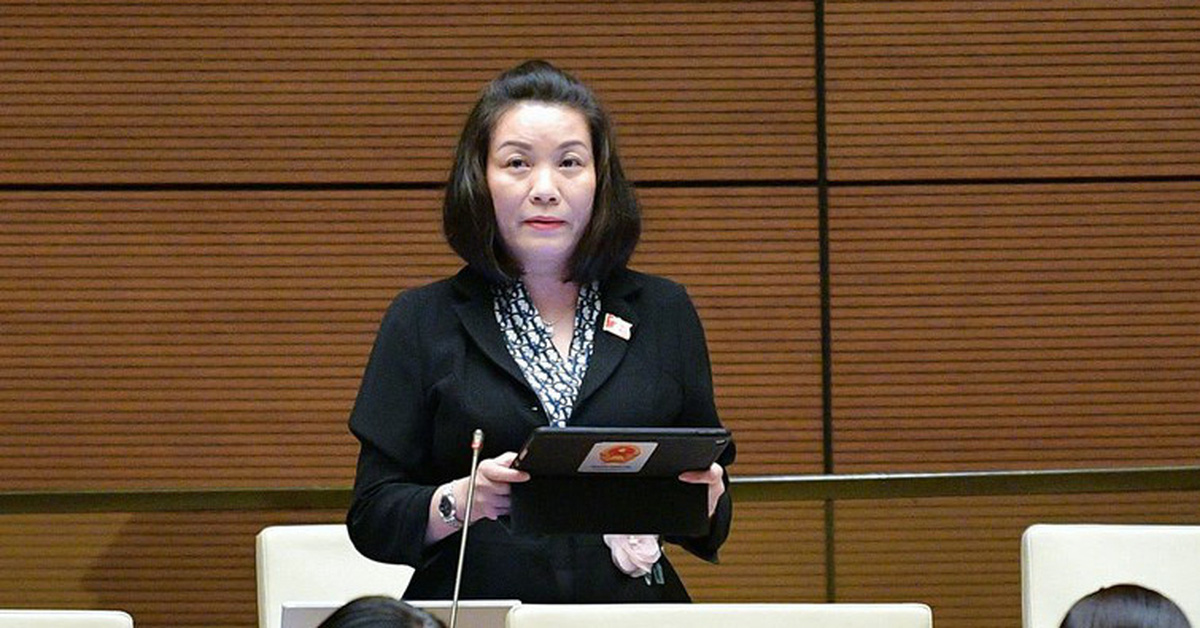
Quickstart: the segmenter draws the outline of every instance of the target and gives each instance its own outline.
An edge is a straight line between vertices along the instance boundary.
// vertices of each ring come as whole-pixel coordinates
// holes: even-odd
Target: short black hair
[[[1190,628],[1190,623],[1183,611],[1171,600],[1157,591],[1133,584],[1119,584],[1104,588],[1082,598],[1073,605],[1061,623],[1059,628]]]
[[[508,252],[498,231],[493,204],[486,177],[491,135],[500,117],[519,102],[535,102],[565,106],[581,113],[587,121],[595,157],[596,188],[591,217],[567,265],[566,281],[584,283],[604,279],[613,271],[626,265],[639,239],[641,228],[640,208],[632,186],[626,179],[617,154],[614,131],[609,117],[590,88],[571,75],[542,60],[531,60],[505,71],[485,87],[469,115],[459,138],[445,193],[443,208],[443,229],[449,245],[469,265],[493,282],[504,283],[517,279],[522,273],[519,262]]]
[[[445,628],[444,624],[426,611],[412,606],[402,601],[386,596],[364,596],[351,601],[342,606],[320,624],[317,628]]]

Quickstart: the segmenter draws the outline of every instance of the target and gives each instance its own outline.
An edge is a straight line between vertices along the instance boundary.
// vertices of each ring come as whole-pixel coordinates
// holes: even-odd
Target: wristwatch
[[[453,491],[453,486],[451,482],[443,487],[438,502],[438,510],[443,522],[457,529],[462,527],[463,523],[458,514],[456,500]]]

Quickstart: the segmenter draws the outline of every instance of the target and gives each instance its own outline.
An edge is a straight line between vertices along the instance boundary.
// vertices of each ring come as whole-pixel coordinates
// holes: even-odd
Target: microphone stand
[[[483,431],[477,428],[473,434],[471,446],[472,452],[472,460],[468,486],[468,491],[461,538],[450,617],[449,628],[456,628],[457,614],[467,538],[471,517],[473,498],[476,482],[476,473],[480,452],[483,442]]]

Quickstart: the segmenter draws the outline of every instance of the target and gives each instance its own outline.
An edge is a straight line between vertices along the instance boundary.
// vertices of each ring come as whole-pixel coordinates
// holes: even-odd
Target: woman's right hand
[[[508,514],[511,507],[511,484],[529,480],[529,473],[510,468],[517,454],[513,452],[507,452],[499,456],[481,461],[476,469],[476,483],[471,517],[473,522],[483,518],[494,519]],[[466,505],[467,501],[468,483],[466,477],[455,481],[454,491],[457,503]],[[459,514],[466,516],[465,509]]]
[[[528,480],[530,474],[510,468],[516,457],[516,452],[507,452],[499,456],[481,461],[477,467],[474,501],[470,514],[472,523],[482,518],[495,519],[509,513],[511,506],[511,484]],[[429,515],[425,538],[428,545],[451,535],[462,527],[446,523],[440,515],[438,504],[446,485],[442,485],[434,493],[429,505]],[[464,477],[448,483],[457,505],[457,517],[462,518],[467,517],[468,478]]]

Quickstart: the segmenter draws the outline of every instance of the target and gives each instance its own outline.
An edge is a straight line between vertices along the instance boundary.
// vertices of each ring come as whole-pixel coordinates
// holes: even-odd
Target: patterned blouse
[[[504,336],[508,350],[540,400],[550,424],[556,427],[564,427],[571,415],[594,345],[594,339],[600,307],[599,288],[597,282],[581,286],[575,312],[574,330],[568,356],[562,356],[552,342],[552,327],[541,319],[523,283],[519,281],[494,288],[494,314]]]

